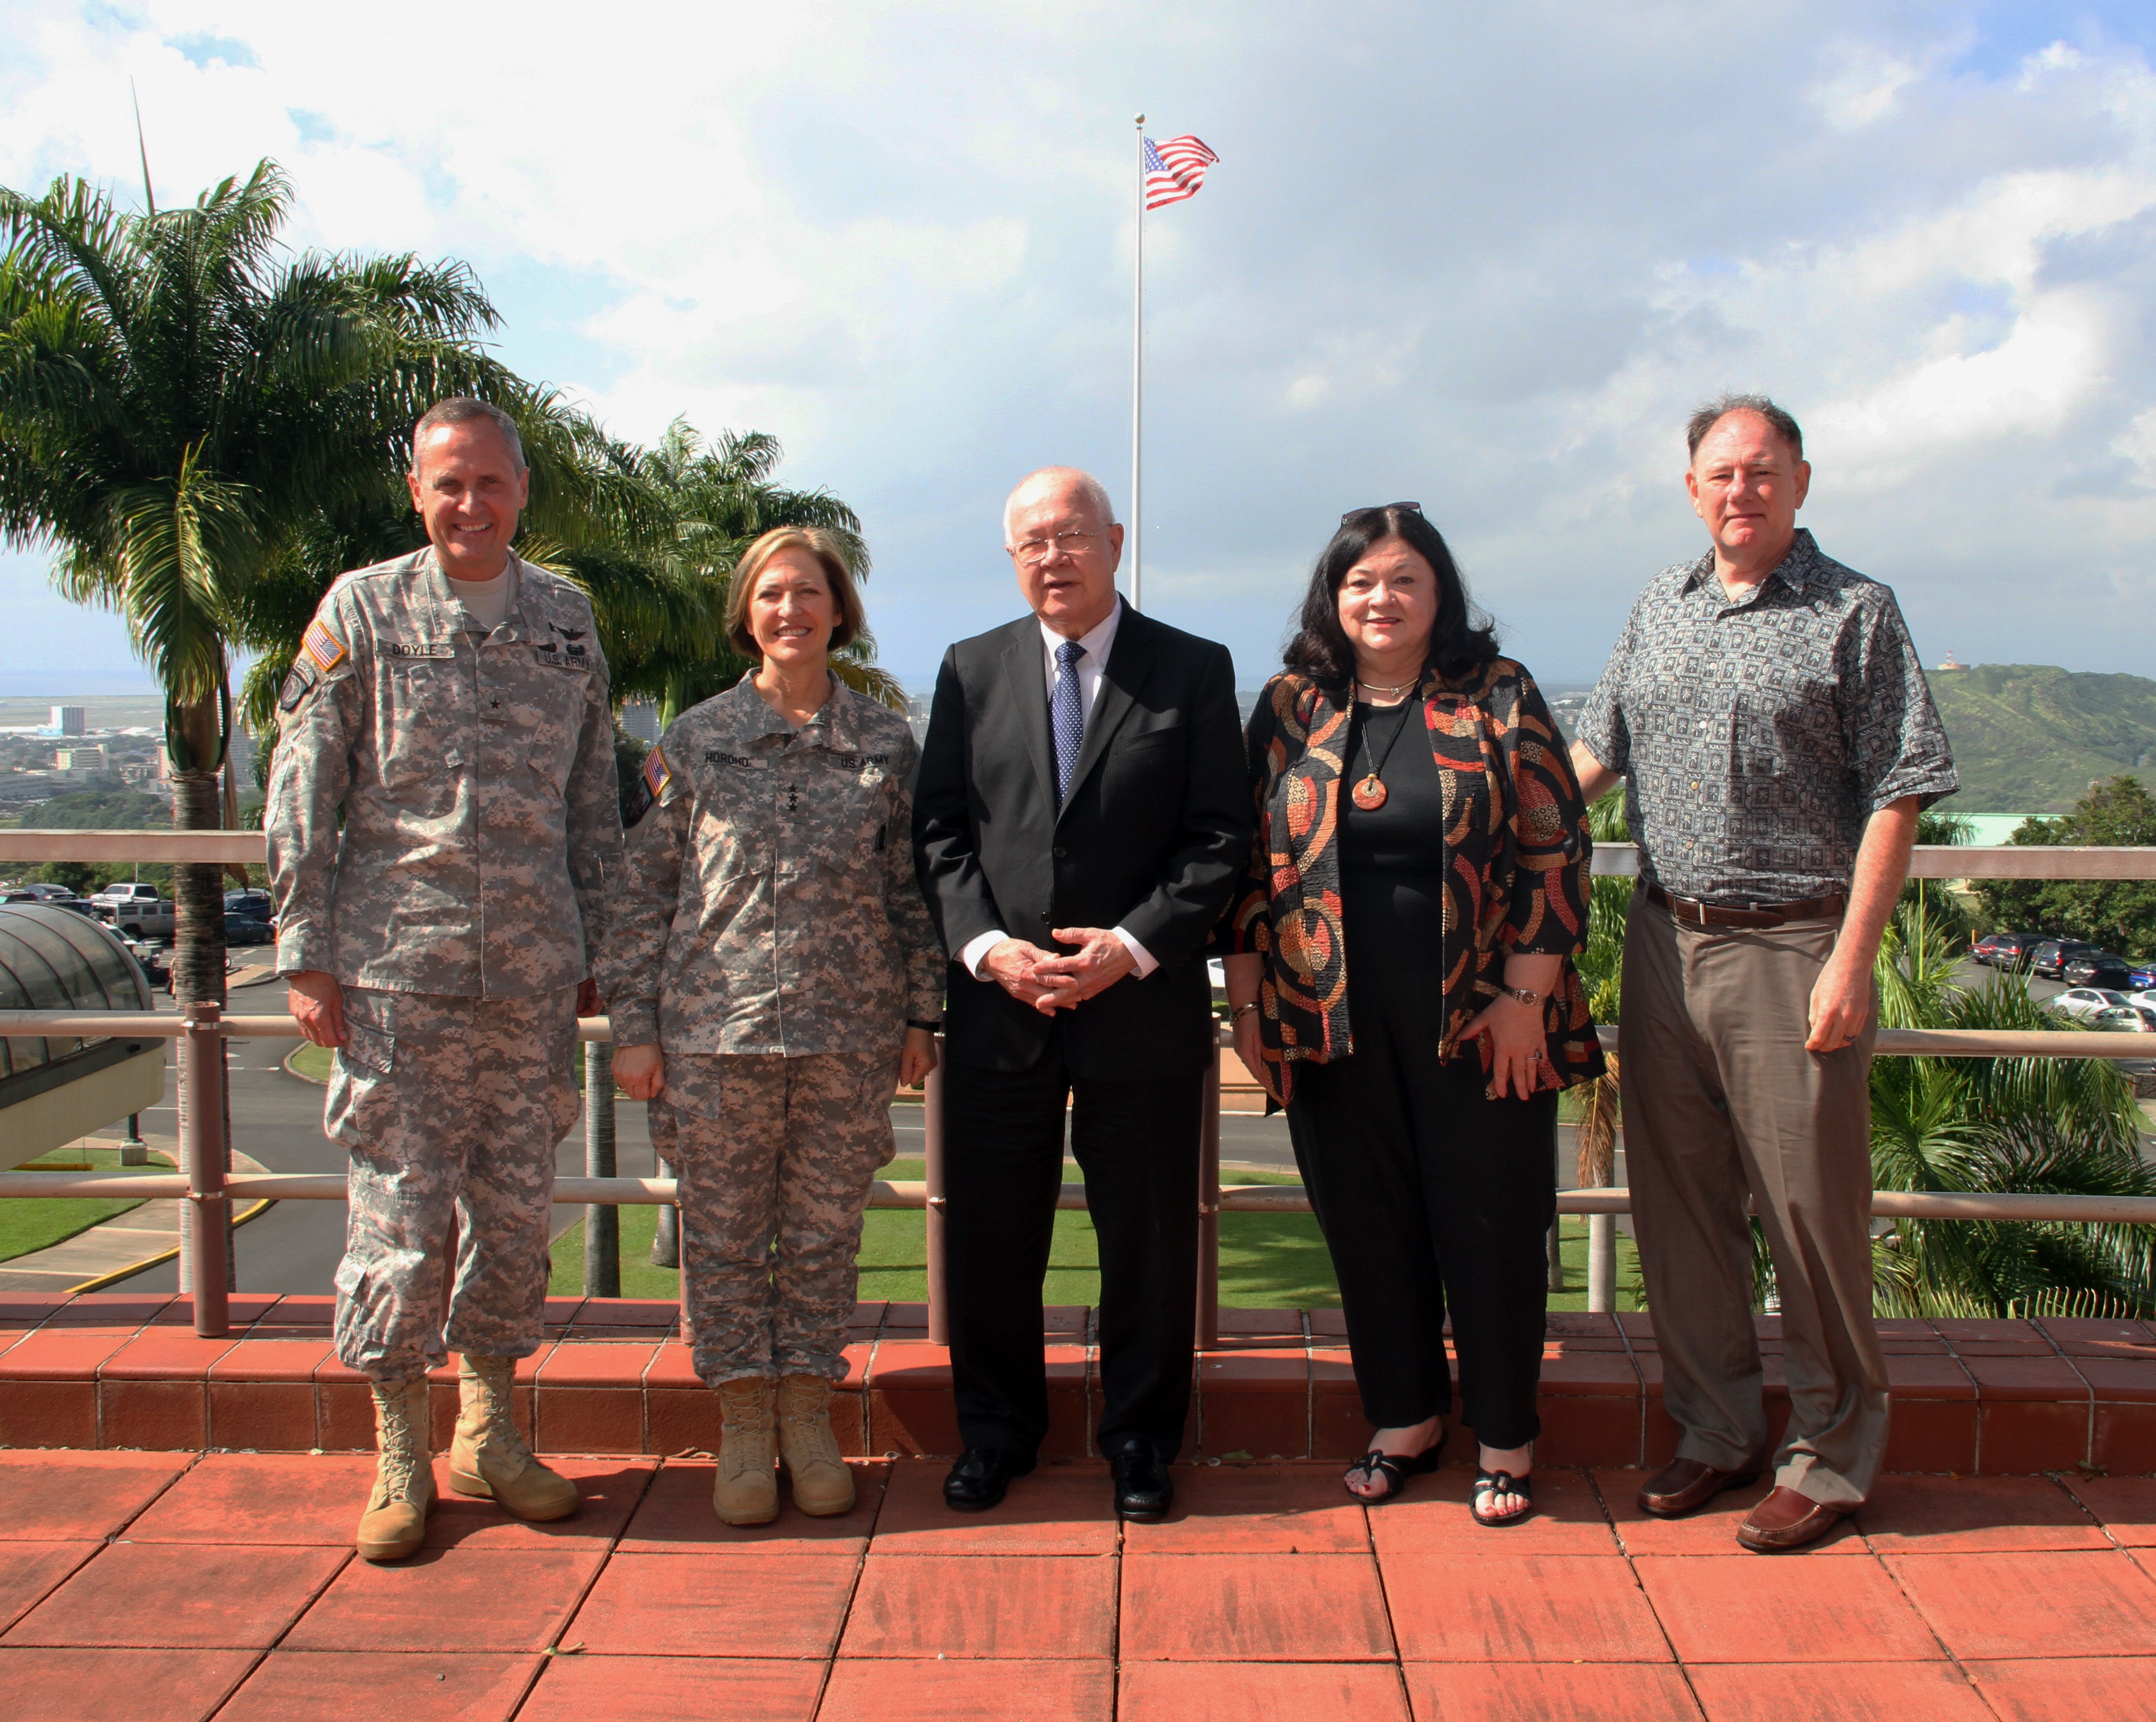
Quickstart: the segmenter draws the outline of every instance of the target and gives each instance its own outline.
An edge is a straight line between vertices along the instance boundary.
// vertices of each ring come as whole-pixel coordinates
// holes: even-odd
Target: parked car
[[[93,911],[123,935],[139,939],[172,940],[177,931],[177,904],[163,899],[157,886],[137,881],[115,881],[93,894],[89,901]]]
[[[250,915],[228,910],[224,916],[225,936],[228,946],[237,946],[274,944],[276,935],[270,925]]]
[[[266,889],[251,889],[227,891],[224,894],[223,903],[226,912],[244,915],[266,924],[274,923],[274,899]]]
[[[2065,963],[2072,957],[2099,948],[2086,941],[2066,940],[2047,940],[2039,944],[2032,953],[2030,967],[2033,973],[2047,978],[2061,979]]]
[[[2061,992],[2047,1002],[2050,1009],[2079,1021],[2087,1019],[2102,1011],[2123,1007],[2128,1002],[2123,993],[2112,990],[2092,987],[2076,987]]]
[[[50,906],[66,908],[79,913],[95,915],[94,907],[90,902],[67,887],[54,884],[38,882],[10,886],[8,900],[41,902]]]
[[[2143,989],[2128,992],[2126,1001],[2127,1004],[2156,1007],[2156,989]]]
[[[2108,951],[2093,951],[2072,956],[2064,965],[2061,977],[2068,985],[2102,987],[2123,992],[2133,990],[2125,959]]]
[[[2128,1032],[2156,1033],[2156,1007],[2128,1003],[2099,1012],[2086,1020],[2091,1028],[2107,1032]]]
[[[1994,932],[1979,940],[1970,953],[1978,964],[2017,972],[2026,969],[2036,946],[2042,942],[2041,936],[2035,933]]]
[[[2128,964],[2128,974],[2129,985],[2132,989],[2138,991],[2156,989],[2156,964],[2138,962]]]

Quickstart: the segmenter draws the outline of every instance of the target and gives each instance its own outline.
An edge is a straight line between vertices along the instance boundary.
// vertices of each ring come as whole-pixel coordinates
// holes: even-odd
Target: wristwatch
[[[1502,985],[1501,989],[1506,995],[1525,1006],[1532,1007],[1541,1002],[1543,995],[1532,990]]]

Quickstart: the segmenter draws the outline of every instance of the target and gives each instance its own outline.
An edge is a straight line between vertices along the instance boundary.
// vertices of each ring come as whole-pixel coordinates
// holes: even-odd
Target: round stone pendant
[[[1350,792],[1354,806],[1364,811],[1373,811],[1381,807],[1388,798],[1387,788],[1375,773],[1371,773],[1356,783]]]

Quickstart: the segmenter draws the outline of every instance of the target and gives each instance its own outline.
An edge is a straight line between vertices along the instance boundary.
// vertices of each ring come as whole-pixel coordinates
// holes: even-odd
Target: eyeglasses
[[[1349,510],[1341,516],[1341,524],[1344,525],[1358,516],[1368,513],[1395,510],[1407,510],[1419,515],[1423,511],[1421,504],[1414,501],[1400,501],[1389,504],[1368,505]]]
[[[1055,534],[1053,537],[1027,540],[1009,548],[1021,563],[1029,566],[1041,565],[1057,555],[1075,558],[1086,546],[1088,541],[1102,536],[1100,533],[1073,530]]]

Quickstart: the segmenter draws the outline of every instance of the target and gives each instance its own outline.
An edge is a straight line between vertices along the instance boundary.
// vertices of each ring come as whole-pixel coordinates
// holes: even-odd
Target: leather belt
[[[1784,903],[1756,904],[1746,908],[1722,906],[1673,895],[1651,883],[1645,888],[1650,902],[1668,911],[1680,925],[1770,928],[1796,920],[1833,918],[1843,913],[1848,901],[1845,894],[1837,893],[1808,899]]]

